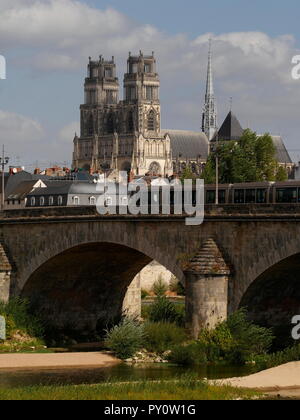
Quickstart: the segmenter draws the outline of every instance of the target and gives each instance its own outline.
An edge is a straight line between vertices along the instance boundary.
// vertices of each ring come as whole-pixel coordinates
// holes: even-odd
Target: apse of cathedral
[[[116,66],[114,58],[107,62],[101,55],[98,61],[89,60],[87,77],[85,81],[85,103],[80,107],[81,115],[81,127],[80,138],[76,135],[74,141],[73,168],[80,168],[94,172],[98,171],[119,170],[130,172],[134,175],[157,175],[168,176],[181,172],[188,166],[196,173],[200,174],[208,157],[209,143],[206,134],[199,132],[161,129],[161,110],[159,94],[160,82],[156,67],[156,60],[154,54],[146,56],[142,52],[137,56],[129,55],[127,63],[127,72],[124,77],[124,98],[120,102],[119,97],[120,86],[116,73]]]

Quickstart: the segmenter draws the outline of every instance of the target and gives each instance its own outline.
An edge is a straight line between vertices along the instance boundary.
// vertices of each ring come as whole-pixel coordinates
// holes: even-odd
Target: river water
[[[45,369],[6,371],[0,370],[0,387],[9,387],[13,388],[26,386],[67,385],[96,384],[108,381],[154,380],[167,379],[172,379],[187,374],[197,374],[199,379],[207,378],[208,379],[219,379],[240,376],[245,376],[253,373],[254,367],[205,366],[197,368],[188,368],[165,364],[138,365],[132,366],[123,363],[115,366],[106,368],[58,369]]]

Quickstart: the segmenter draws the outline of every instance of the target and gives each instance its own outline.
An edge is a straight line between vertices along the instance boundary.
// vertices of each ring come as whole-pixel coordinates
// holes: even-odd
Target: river
[[[94,384],[109,381],[149,380],[172,379],[189,373],[198,375],[198,378],[217,379],[241,376],[246,376],[254,372],[254,367],[211,366],[195,367],[191,368],[181,367],[167,364],[135,365],[134,366],[123,363],[109,368],[51,369],[19,370],[12,371],[0,370],[0,387],[9,387],[13,388],[26,386],[69,385]]]

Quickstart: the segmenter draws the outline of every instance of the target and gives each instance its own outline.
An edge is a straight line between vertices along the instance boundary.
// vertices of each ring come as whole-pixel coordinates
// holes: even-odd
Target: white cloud
[[[41,139],[44,135],[44,131],[40,123],[30,118],[17,114],[0,110],[0,129],[1,137],[6,141],[10,143],[20,144],[25,141],[35,142]]]
[[[128,52],[136,53],[141,49],[150,54],[154,49],[158,60],[158,69],[162,80],[163,116],[167,114],[169,120],[164,122],[165,126],[172,127],[182,121],[183,128],[198,129],[200,124],[206,74],[208,39],[213,37],[213,54],[216,84],[216,93],[221,118],[228,109],[229,97],[234,95],[234,106],[241,120],[253,122],[253,127],[261,131],[278,131],[277,126],[287,127],[288,134],[292,136],[292,129],[297,132],[298,111],[300,107],[300,83],[291,78],[291,58],[298,53],[293,36],[289,34],[273,37],[261,32],[247,32],[216,34],[200,34],[196,39],[190,39],[184,34],[170,35],[159,30],[155,26],[136,22],[125,15],[111,8],[103,10],[92,7],[78,0],[0,0],[0,50],[16,51],[15,60],[22,48],[22,68],[39,69],[39,77],[48,72],[57,71],[68,72],[85,68],[89,55],[96,57],[100,54],[107,56],[115,55],[121,64],[118,60],[119,72],[126,69],[125,59]],[[65,126],[58,135],[58,139],[65,141],[69,139],[71,153],[74,131],[78,131],[78,123],[72,123]],[[73,107],[79,105],[66,101],[66,106]]]
[[[80,132],[80,125],[78,121],[74,121],[76,122],[72,122],[61,129],[59,133],[59,139],[63,141],[64,142],[71,144],[71,143],[74,138],[76,132],[78,136]]]

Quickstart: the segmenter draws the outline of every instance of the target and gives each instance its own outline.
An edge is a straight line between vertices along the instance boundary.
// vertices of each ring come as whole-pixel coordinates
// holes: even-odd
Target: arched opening
[[[155,114],[153,110],[151,110],[148,115],[147,127],[148,131],[155,131]]]
[[[253,282],[244,295],[241,301],[240,307],[246,307],[252,320],[261,325],[273,328],[277,339],[275,345],[277,348],[284,347],[294,343],[291,338],[292,322],[292,318],[296,315],[300,315],[300,280],[299,276],[300,268],[300,253],[281,261],[268,269]]]
[[[105,242],[101,243],[96,242],[80,245],[69,249],[48,260],[30,275],[21,292],[21,296],[28,299],[31,303],[34,313],[39,314],[45,323],[48,337],[57,337],[60,333],[80,340],[86,337],[93,339],[98,336],[102,336],[105,329],[113,323],[118,322],[125,308],[131,314],[139,313],[141,306],[141,271],[151,263],[153,259],[141,252],[127,246]],[[144,275],[148,285],[149,278],[153,276],[153,281],[157,280],[161,274],[156,263],[154,271],[149,277],[149,270]]]
[[[159,163],[157,162],[152,162],[150,166],[149,167],[149,171],[148,171],[150,175],[155,176],[161,175],[162,173],[161,167]]]
[[[93,136],[94,132],[94,122],[93,115],[90,115],[89,119],[88,120],[87,128],[88,136]]]
[[[109,323],[117,320],[122,314],[122,306],[128,288],[135,277],[145,266],[151,262],[151,258],[131,248],[111,243],[91,243],[72,248],[52,258],[38,268],[27,281],[22,291],[22,297],[29,299],[35,312],[39,313],[47,326],[47,330],[66,331],[88,336],[92,336],[103,331]]]
[[[133,132],[134,128],[134,120],[133,113],[131,110],[128,115],[127,124],[127,130],[129,133]]]
[[[107,119],[107,133],[112,134],[114,133],[115,129],[115,127],[114,116],[112,112],[110,112]]]

